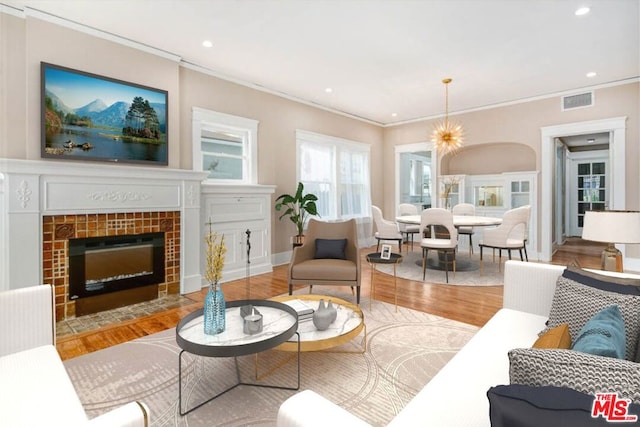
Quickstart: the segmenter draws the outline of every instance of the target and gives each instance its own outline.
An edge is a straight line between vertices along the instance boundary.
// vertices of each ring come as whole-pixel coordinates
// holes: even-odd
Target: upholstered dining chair
[[[399,227],[401,234],[403,234],[405,241],[410,242],[412,251],[413,250],[414,236],[420,232],[420,225],[414,225],[399,223]],[[420,214],[416,205],[408,203],[401,203],[398,210],[399,216],[416,215]]]
[[[304,285],[312,287],[318,285],[338,285],[349,286],[356,291],[356,304],[360,303],[361,264],[358,245],[356,219],[339,222],[323,222],[312,218],[308,222],[304,245],[294,248],[288,274],[289,284],[289,295],[293,294],[293,285]]]
[[[375,226],[377,230],[374,235],[377,241],[377,247],[376,251],[379,252],[380,242],[383,241],[397,241],[399,253],[401,251],[403,236],[400,231],[398,224],[395,222],[384,219],[380,208],[372,205],[372,214]]]
[[[498,271],[501,271],[502,254],[502,250],[507,250],[509,259],[511,259],[511,250],[519,250],[521,260],[523,260],[523,250],[527,241],[526,234],[528,231],[528,224],[530,215],[531,207],[528,205],[509,210],[505,213],[501,224],[495,228],[484,230],[483,239],[479,244],[480,250],[480,269],[483,270],[483,248],[488,247],[494,250],[493,260],[495,263],[495,250],[498,249],[499,253],[499,262]]]
[[[452,209],[453,215],[464,215],[475,216],[475,205],[468,203],[460,203],[455,205]],[[467,235],[469,238],[469,255],[473,254],[473,247],[472,236],[474,233],[474,228],[470,226],[462,226],[458,228],[458,235]]]
[[[455,275],[456,267],[455,254],[458,242],[458,233],[456,228],[453,223],[453,215],[451,211],[441,208],[429,208],[422,211],[420,229],[423,236],[428,236],[421,239],[422,255],[423,280],[425,279],[426,269],[426,263],[428,255],[428,251],[432,248],[443,255],[445,266],[446,281],[448,284],[448,279],[449,263],[451,263],[453,272]]]

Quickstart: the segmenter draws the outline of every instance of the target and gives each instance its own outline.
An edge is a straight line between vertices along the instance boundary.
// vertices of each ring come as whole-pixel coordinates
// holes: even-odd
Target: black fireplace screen
[[[138,287],[165,282],[164,241],[164,233],[147,233],[147,234],[71,239],[69,243],[69,296],[70,300]]]

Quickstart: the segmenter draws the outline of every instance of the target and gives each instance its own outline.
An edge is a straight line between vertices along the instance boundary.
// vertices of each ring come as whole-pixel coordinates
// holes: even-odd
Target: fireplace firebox
[[[76,300],[77,304],[83,300],[102,295],[147,287],[153,284],[157,294],[157,284],[165,282],[165,243],[164,232],[131,235],[123,235],[69,239],[69,300]]]

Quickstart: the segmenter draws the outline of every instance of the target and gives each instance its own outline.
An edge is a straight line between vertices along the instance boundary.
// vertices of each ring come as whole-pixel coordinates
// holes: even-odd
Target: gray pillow
[[[347,239],[315,239],[315,259],[346,259],[345,248],[346,247]]]
[[[640,333],[640,296],[623,294],[607,291],[589,286],[560,275],[557,281],[546,330],[541,331],[541,335],[548,330],[564,323],[568,324],[573,343],[576,340],[581,329],[596,313],[611,305],[617,305],[620,309],[624,320],[626,333],[625,359],[634,360],[638,343],[638,337]]]
[[[559,349],[548,349],[521,348],[511,350],[508,354],[510,364],[509,369],[510,383],[534,386],[545,386],[568,387],[583,393],[591,394],[609,392],[618,392],[620,397],[630,399],[636,403],[640,403],[640,364],[630,361],[588,354],[571,350]]]

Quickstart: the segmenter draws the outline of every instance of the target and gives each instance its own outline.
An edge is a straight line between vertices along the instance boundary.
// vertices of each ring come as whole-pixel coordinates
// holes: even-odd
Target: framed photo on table
[[[389,260],[391,257],[391,245],[387,244],[383,244],[382,246],[381,255],[381,259]]]

